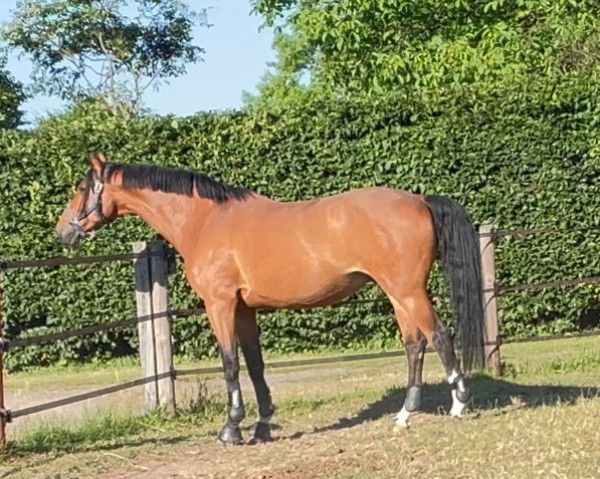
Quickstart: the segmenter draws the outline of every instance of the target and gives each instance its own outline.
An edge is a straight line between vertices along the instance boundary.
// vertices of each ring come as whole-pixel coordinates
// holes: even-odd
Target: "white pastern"
[[[452,394],[453,403],[450,412],[450,416],[458,418],[462,417],[464,410],[466,406],[466,403],[463,403],[458,399],[456,390],[452,390],[451,394]]]
[[[409,426],[409,419],[411,415],[411,413],[407,411],[405,407],[403,407],[401,411],[396,415],[395,420],[395,424],[400,427],[404,428],[408,428]]]

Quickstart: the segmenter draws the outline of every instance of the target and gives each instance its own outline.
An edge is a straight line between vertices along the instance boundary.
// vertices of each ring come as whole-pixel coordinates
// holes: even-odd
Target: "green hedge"
[[[507,86],[501,91],[457,91],[434,105],[407,105],[390,95],[376,100],[312,101],[279,109],[199,115],[189,118],[144,118],[129,122],[86,105],[64,117],[48,121],[30,133],[4,131],[0,137],[0,256],[10,259],[41,258],[66,253],[54,238],[54,223],[87,168],[84,151],[103,150],[113,161],[151,163],[195,169],[231,183],[244,185],[281,200],[305,199],[372,185],[386,185],[424,193],[451,195],[465,205],[476,223],[490,223],[501,229],[554,227],[572,229],[571,233],[499,241],[497,259],[500,284],[548,281],[597,274],[600,264],[600,234],[582,229],[600,227],[600,167],[598,86],[587,82],[585,78],[565,78],[560,81]],[[5,281],[8,336],[13,338],[64,330],[135,315],[132,264],[112,264],[7,273]],[[263,343],[268,350],[291,351],[391,342],[397,337],[395,323],[386,304],[316,310],[302,315],[279,312],[262,319]],[[563,332],[597,324],[600,287],[585,287],[516,294],[501,300],[502,333],[507,336]],[[7,362],[12,369],[61,362],[92,361],[131,353],[137,347],[134,327],[9,353]],[[82,247],[81,255],[129,252],[133,241],[156,238],[154,233],[134,218],[119,220]],[[197,357],[215,354],[214,340],[202,317],[175,322],[176,349],[182,356]],[[173,308],[198,306],[199,300],[189,291],[181,273],[171,279]],[[360,297],[380,297],[378,290],[369,289]],[[437,273],[432,281],[433,291],[442,291]]]

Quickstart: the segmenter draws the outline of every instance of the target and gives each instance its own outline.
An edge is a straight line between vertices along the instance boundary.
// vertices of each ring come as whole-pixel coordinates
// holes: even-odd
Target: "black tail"
[[[485,354],[484,349],[485,337],[483,299],[481,273],[481,263],[477,235],[470,218],[465,209],[453,199],[439,196],[427,196],[425,199],[433,217],[438,243],[438,253],[443,264],[445,276],[449,287],[454,308],[456,323],[463,354],[462,367],[464,372],[468,372],[474,369],[481,369],[485,363]]]

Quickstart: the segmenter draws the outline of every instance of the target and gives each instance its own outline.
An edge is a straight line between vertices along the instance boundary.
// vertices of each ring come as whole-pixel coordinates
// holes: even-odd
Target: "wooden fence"
[[[145,408],[148,412],[159,408],[169,412],[175,411],[175,381],[177,377],[222,372],[220,367],[180,370],[174,368],[172,349],[171,321],[204,313],[202,308],[174,311],[169,308],[168,275],[174,271],[174,253],[164,242],[156,241],[151,243],[139,242],[134,244],[132,254],[72,258],[53,258],[42,260],[12,261],[0,261],[0,446],[4,445],[6,440],[5,426],[18,418],[93,398],[144,385]],[[9,270],[103,263],[133,260],[135,267],[137,317],[124,319],[110,323],[93,325],[74,330],[9,341],[3,338],[2,286],[3,272]],[[12,349],[27,347],[133,325],[138,325],[141,378],[90,392],[17,410],[11,410],[5,406],[3,357]],[[497,237],[536,234],[548,231],[542,230],[496,231],[488,224],[479,229],[479,243],[482,262],[482,288],[485,306],[486,342],[485,347],[487,363],[496,376],[501,375],[501,361],[497,297],[517,291],[600,283],[600,277],[594,277],[546,283],[501,286],[496,283],[495,256],[495,241]],[[332,357],[267,363],[266,368],[275,368],[362,360],[403,355],[402,351],[381,353],[344,355]],[[350,300],[341,304],[383,301],[379,300]],[[539,339],[530,337],[521,341]]]

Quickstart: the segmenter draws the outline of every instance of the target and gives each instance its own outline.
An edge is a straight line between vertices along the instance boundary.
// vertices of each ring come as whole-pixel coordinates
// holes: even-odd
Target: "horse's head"
[[[116,208],[113,202],[105,190],[105,183],[104,168],[107,162],[104,154],[91,155],[89,159],[91,168],[86,177],[79,185],[76,193],[57,222],[56,230],[60,243],[72,247],[77,246],[82,238],[86,237],[114,219],[116,215]]]

